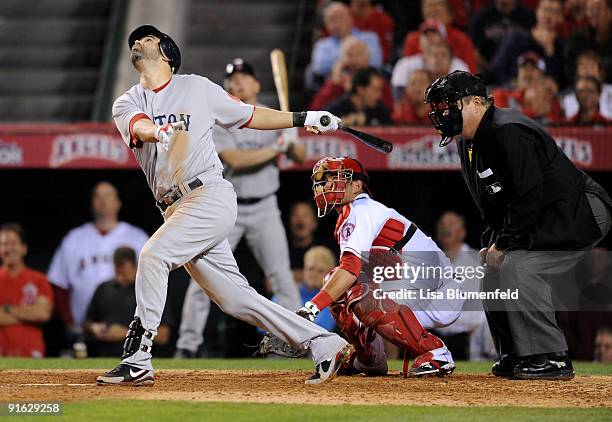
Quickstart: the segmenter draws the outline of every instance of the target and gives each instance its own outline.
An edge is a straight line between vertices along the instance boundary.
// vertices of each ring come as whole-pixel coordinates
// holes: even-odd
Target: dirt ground
[[[0,378],[0,401],[38,401],[53,400],[66,401],[121,398],[126,399],[253,402],[264,403],[402,405],[488,406],[561,407],[612,407],[612,378],[604,376],[580,376],[571,381],[526,381],[498,379],[490,375],[477,375],[455,374],[446,378],[403,379],[399,373],[377,378],[357,377],[339,377],[328,383],[317,386],[308,386],[303,383],[310,373],[303,371],[159,370],[154,385],[149,387],[97,386],[94,381],[99,371],[86,370],[2,370]]]

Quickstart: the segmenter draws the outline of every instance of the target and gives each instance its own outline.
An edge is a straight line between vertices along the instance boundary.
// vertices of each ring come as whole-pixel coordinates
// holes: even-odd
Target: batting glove
[[[155,129],[155,138],[160,142],[162,146],[166,151],[169,149],[169,145],[170,141],[178,130],[185,130],[185,123],[182,121],[174,123],[170,123],[160,126]]]
[[[337,130],[341,121],[341,119],[334,115],[328,112],[324,111],[307,111],[306,117],[304,125],[310,131],[314,133],[321,133],[333,131]]]
[[[312,322],[315,320],[320,311],[316,305],[310,301],[307,301],[304,305],[303,307],[296,311],[296,314]]]

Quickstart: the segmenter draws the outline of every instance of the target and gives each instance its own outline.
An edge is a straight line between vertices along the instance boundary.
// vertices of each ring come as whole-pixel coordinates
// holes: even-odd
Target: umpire
[[[493,365],[492,372],[496,376],[529,379],[573,379],[574,373],[565,338],[556,321],[551,288],[564,288],[554,281],[556,277],[571,270],[584,254],[604,238],[610,228],[612,201],[606,192],[586,174],[575,167],[541,126],[516,110],[495,107],[481,79],[467,72],[456,71],[433,82],[425,92],[425,102],[431,104],[430,121],[442,136],[440,146],[448,145],[456,135],[463,177],[486,225],[482,238],[481,261],[487,265],[483,286],[486,291],[501,289],[518,290],[518,301],[483,301],[492,335],[500,352],[500,359]]]

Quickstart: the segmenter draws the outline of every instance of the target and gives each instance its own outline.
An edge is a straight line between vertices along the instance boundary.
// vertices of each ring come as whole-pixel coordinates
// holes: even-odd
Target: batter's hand
[[[170,123],[160,126],[155,129],[155,137],[161,144],[166,151],[169,149],[169,143],[175,133],[179,130],[185,130],[185,123],[182,121],[174,123]]]
[[[309,301],[307,301],[304,305],[303,307],[296,311],[296,314],[312,322],[314,322],[314,321],[319,313],[320,312],[317,306],[313,303]]]
[[[318,134],[326,132],[334,131],[338,129],[338,125],[341,123],[341,119],[334,115],[328,112],[324,111],[307,111],[307,113],[304,125],[308,131],[313,133]],[[324,116],[328,116],[329,122],[325,127],[321,123],[321,119]]]

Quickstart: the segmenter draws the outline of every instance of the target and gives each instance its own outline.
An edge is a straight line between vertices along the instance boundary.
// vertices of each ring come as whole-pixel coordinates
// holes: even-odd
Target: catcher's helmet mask
[[[439,145],[442,147],[447,145],[452,141],[453,137],[460,134],[463,128],[462,110],[463,106],[462,98],[474,95],[476,96],[487,97],[486,89],[484,83],[480,77],[464,71],[454,71],[446,76],[435,80],[426,90],[424,94],[424,102],[431,105],[432,110],[429,114],[430,121],[434,127],[442,136]]]
[[[178,46],[171,37],[151,25],[142,25],[131,32],[128,38],[128,45],[131,50],[136,41],[141,39],[146,36],[154,36],[160,39],[159,47],[162,55],[168,62],[173,73],[176,74],[180,68],[181,62],[181,54]]]
[[[313,172],[311,177],[313,182],[312,189],[314,194],[318,217],[322,217],[326,215],[337,206],[342,204],[346,189],[346,185],[353,181],[362,180],[364,191],[371,195],[368,187],[369,177],[363,165],[357,160],[347,157],[335,158],[337,157],[327,157],[318,161],[313,168]]]

